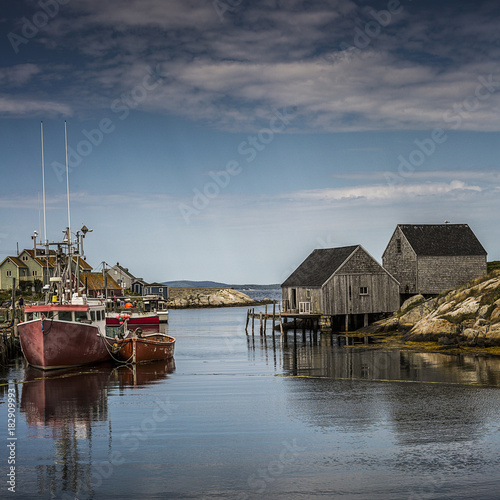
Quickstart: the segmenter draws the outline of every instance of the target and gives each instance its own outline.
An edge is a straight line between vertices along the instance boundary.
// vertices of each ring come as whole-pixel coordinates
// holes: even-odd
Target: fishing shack
[[[399,309],[399,282],[386,270],[360,245],[314,250],[284,282],[281,286],[284,312],[292,314],[316,314],[321,316],[323,320],[328,319],[331,325],[348,330],[352,327],[356,328],[366,325],[383,313],[391,313]]]
[[[383,265],[400,283],[401,301],[415,294],[434,295],[466,283],[487,273],[487,253],[468,224],[445,224],[398,224],[383,254]]]

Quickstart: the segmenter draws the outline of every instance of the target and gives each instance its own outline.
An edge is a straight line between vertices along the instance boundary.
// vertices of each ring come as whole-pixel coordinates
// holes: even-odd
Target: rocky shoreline
[[[500,354],[500,271],[495,271],[487,275],[457,289],[448,291],[436,297],[426,299],[420,294],[409,299],[402,305],[400,310],[392,316],[359,330],[357,333],[383,335],[400,345],[417,347],[426,343],[426,348],[434,347],[440,350],[464,350],[485,353]]]
[[[256,301],[247,295],[231,288],[169,288],[169,297],[167,303],[169,308],[175,309],[188,308],[203,308],[226,307],[235,307],[259,305],[273,302],[269,299],[265,299],[261,301]]]

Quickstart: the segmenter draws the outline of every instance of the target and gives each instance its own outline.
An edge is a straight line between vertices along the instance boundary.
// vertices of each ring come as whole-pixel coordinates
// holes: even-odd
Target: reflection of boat
[[[110,362],[94,366],[46,372],[30,367],[26,369],[22,391],[20,409],[25,413],[28,425],[41,426],[49,425],[57,428],[62,427],[70,422],[76,427],[83,429],[88,426],[92,420],[105,420],[107,416],[107,409],[106,388],[113,366]]]
[[[175,342],[175,338],[158,332],[142,336],[142,330],[138,328],[126,338],[117,341],[118,347],[118,355],[124,362],[139,363],[172,358],[174,354]]]
[[[111,394],[123,396],[122,390],[131,387],[135,388],[164,380],[175,370],[173,359],[141,365],[116,365],[108,363],[54,371],[43,371],[30,367],[26,368],[23,382],[21,386],[20,411],[24,414],[31,437],[52,438],[54,445],[54,458],[49,461],[43,460],[35,466],[39,498],[66,496],[73,498],[98,498],[94,488],[101,483],[96,481],[104,457],[99,454],[102,445],[112,447],[112,440],[117,438],[112,432],[112,420],[108,410],[108,398]],[[34,491],[32,497],[37,496]]]
[[[134,386],[143,386],[157,381],[164,378],[175,371],[175,362],[174,358],[169,358],[171,359],[153,361],[149,363],[137,364],[134,365],[130,364],[116,366],[113,371],[114,378],[121,387]]]

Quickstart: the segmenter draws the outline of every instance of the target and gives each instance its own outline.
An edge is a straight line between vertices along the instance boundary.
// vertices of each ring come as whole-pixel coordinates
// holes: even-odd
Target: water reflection
[[[49,462],[36,465],[38,488],[39,493],[53,495],[57,491],[92,491],[93,440],[106,438],[111,451],[112,437],[111,419],[108,414],[108,394],[112,388],[142,387],[164,379],[175,370],[174,359],[140,365],[118,366],[106,363],[97,365],[50,372],[44,372],[31,367],[26,368],[21,394],[20,411],[25,414],[31,437],[51,438],[54,442],[54,456]]]
[[[376,348],[371,344],[371,339],[338,336],[334,334],[320,334],[316,332],[305,331],[293,334],[248,337],[248,346],[253,355],[260,350],[268,361],[272,353],[275,366],[282,364],[285,374],[294,376],[315,377],[338,379],[348,379],[426,382],[491,386],[500,387],[500,358],[467,354],[456,355],[428,352],[421,352],[398,350],[384,350]]]

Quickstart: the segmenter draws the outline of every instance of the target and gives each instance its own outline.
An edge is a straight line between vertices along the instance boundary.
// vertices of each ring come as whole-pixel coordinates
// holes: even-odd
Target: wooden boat
[[[124,362],[135,363],[140,363],[158,360],[173,358],[175,345],[175,338],[168,335],[156,332],[150,334],[142,335],[142,330],[138,328],[126,338],[116,341],[118,354],[119,358]]]
[[[22,351],[28,363],[37,368],[45,370],[64,368],[112,360],[110,353],[115,339],[105,335],[105,306],[101,301],[88,301],[83,297],[75,297],[71,303],[65,305],[60,303],[25,306],[25,321],[17,326]]]

